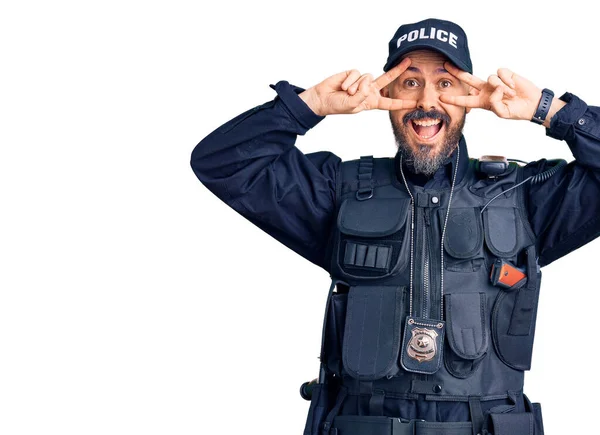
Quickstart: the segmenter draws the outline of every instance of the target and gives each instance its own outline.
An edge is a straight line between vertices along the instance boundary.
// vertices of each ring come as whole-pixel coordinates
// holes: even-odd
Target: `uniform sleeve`
[[[600,107],[590,106],[573,94],[566,93],[559,98],[568,103],[555,114],[546,133],[550,137],[566,141],[575,159],[543,183],[528,184],[528,211],[532,228],[535,234],[540,266],[546,265],[591,241],[600,235]],[[546,159],[528,164],[525,168],[525,176],[533,175],[546,170],[551,166]]]
[[[298,95],[304,89],[291,85],[284,80],[270,86],[278,93],[273,100],[249,110],[222,125],[202,140],[192,152],[191,166],[198,179],[214,194],[247,219],[285,245],[310,261],[328,270],[325,258],[330,226],[335,210],[335,189],[336,175],[341,162],[340,158],[329,152],[318,152],[304,155],[294,144],[298,135],[303,135],[325,117],[315,114]]]

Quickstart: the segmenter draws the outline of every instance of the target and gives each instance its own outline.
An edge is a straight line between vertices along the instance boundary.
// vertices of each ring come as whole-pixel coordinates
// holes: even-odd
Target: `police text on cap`
[[[410,32],[399,37],[397,41],[397,47],[400,47],[401,43],[406,40],[409,42],[415,41],[417,39],[436,39],[443,42],[449,42],[447,43],[457,49],[457,42],[458,36],[451,32],[441,29],[437,29],[434,27],[429,28],[429,35],[425,34],[426,28],[421,28],[418,30],[414,30]]]

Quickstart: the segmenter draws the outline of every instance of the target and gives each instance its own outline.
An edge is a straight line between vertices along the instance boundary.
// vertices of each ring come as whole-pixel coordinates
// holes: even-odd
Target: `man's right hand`
[[[318,115],[323,116],[333,114],[352,114],[367,110],[377,109],[384,110],[394,110],[416,108],[416,101],[386,98],[381,95],[380,90],[396,79],[409,67],[411,62],[410,58],[405,58],[396,66],[374,80],[372,75],[367,73],[362,75],[356,70],[348,70],[329,77],[320,83],[299,94],[306,104]]]

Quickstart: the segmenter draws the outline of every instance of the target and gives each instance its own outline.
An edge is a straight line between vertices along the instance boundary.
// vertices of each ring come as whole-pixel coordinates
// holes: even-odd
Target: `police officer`
[[[325,317],[319,381],[311,391],[311,404],[304,434],[493,434],[530,435],[543,433],[541,408],[523,393],[524,372],[530,369],[542,268],[600,235],[600,165],[594,157],[600,145],[599,109],[566,92],[559,98],[506,68],[484,81],[474,76],[465,32],[449,20],[430,19],[400,26],[389,44],[389,57],[379,78],[353,70],[341,72],[306,90],[282,81],[272,86],[278,97],[230,120],[202,140],[192,152],[191,166],[202,183],[235,210],[293,250],[328,271],[332,278]],[[500,157],[470,159],[462,131],[467,113],[474,108],[488,109],[501,118],[529,120],[545,127],[547,136],[566,141],[576,160],[569,162],[542,159],[523,166]],[[344,162],[330,152],[303,154],[293,143],[330,114],[351,114],[374,109],[388,110],[398,148],[395,158],[364,157]]]

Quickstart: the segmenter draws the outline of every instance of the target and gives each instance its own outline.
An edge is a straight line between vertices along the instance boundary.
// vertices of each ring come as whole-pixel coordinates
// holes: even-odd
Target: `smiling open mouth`
[[[444,123],[441,119],[435,119],[427,118],[425,119],[415,120],[411,120],[410,123],[413,129],[413,130],[420,139],[425,139],[425,140],[434,138],[439,132],[442,128]]]

